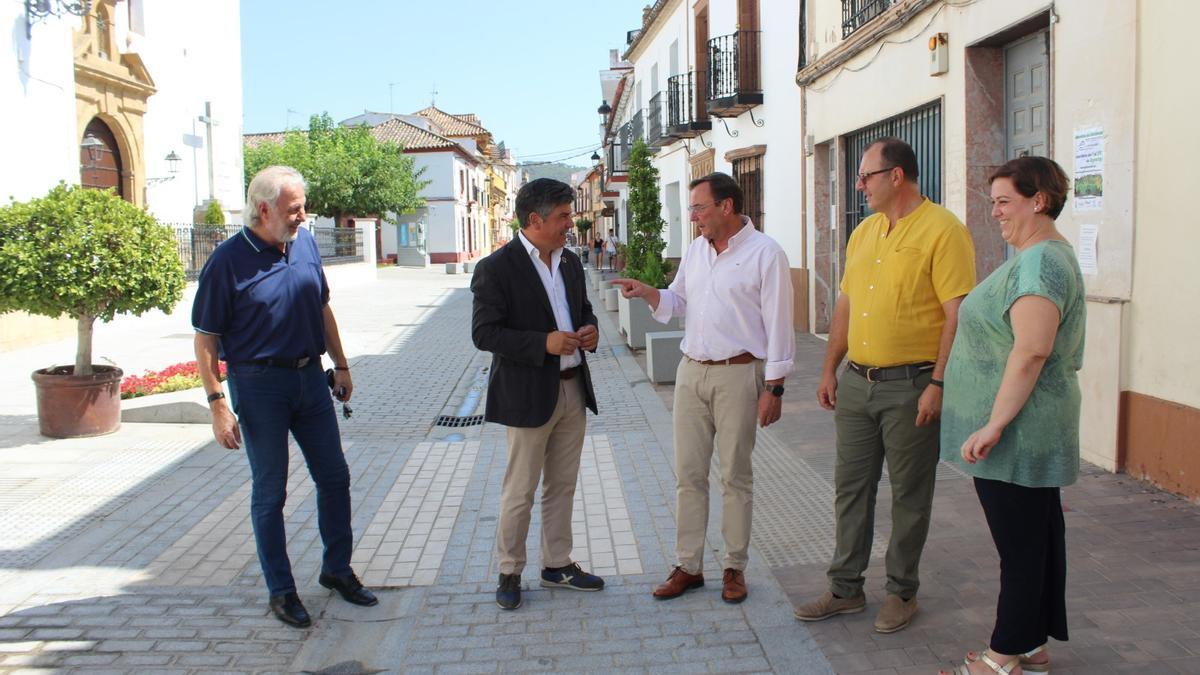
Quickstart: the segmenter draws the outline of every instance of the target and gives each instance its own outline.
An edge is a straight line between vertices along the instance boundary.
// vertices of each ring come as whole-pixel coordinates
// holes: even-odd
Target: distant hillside
[[[577,172],[586,170],[586,167],[577,167],[559,163],[550,163],[546,164],[530,162],[532,163],[520,163],[519,166],[527,172],[530,180],[541,178],[553,178],[571,184],[571,174]]]

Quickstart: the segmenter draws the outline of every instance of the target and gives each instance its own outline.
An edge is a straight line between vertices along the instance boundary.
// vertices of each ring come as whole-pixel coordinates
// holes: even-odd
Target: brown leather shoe
[[[703,574],[689,574],[682,567],[676,566],[671,573],[666,581],[653,591],[653,597],[660,600],[675,598],[692,589],[704,587]]]
[[[723,588],[721,596],[724,602],[734,604],[739,603],[745,600],[748,594],[743,571],[731,568],[724,569],[723,584]]]

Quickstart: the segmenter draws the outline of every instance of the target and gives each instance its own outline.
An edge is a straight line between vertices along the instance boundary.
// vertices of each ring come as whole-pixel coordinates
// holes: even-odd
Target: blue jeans
[[[283,511],[288,473],[288,431],[292,433],[304,456],[317,493],[318,526],[324,547],[322,572],[339,576],[349,574],[352,545],[349,470],[342,450],[336,414],[319,359],[300,370],[259,365],[233,364],[228,365],[228,380],[232,409],[237,414],[252,477],[251,516],[258,554],[270,595],[275,596],[296,591],[287,551]]]

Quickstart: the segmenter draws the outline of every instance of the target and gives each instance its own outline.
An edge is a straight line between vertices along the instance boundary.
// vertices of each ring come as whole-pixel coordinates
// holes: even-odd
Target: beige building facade
[[[923,192],[961,217],[974,236],[980,279],[996,268],[1010,253],[990,215],[988,175],[1007,159],[1025,154],[1052,156],[1074,180],[1073,195],[1057,223],[1081,257],[1088,297],[1087,349],[1081,381],[1085,398],[1081,434],[1084,459],[1110,470],[1124,469],[1191,497],[1200,496],[1200,461],[1193,450],[1200,425],[1200,356],[1186,338],[1200,334],[1200,313],[1179,306],[1180,299],[1195,297],[1200,285],[1183,258],[1200,240],[1191,215],[1164,212],[1188,193],[1188,170],[1200,145],[1183,123],[1200,92],[1183,59],[1189,39],[1185,32],[1200,15],[1200,5],[1182,0],[977,0],[968,3],[925,0],[809,0],[804,3],[805,54],[795,77],[802,93],[801,122],[806,158],[803,211],[811,242],[811,322],[816,333],[827,331],[849,233],[867,212],[853,179],[863,149],[876,137],[895,134],[911,142],[921,162]]]

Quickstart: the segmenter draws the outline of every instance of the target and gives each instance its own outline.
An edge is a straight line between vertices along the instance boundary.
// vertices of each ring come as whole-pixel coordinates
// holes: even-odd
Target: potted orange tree
[[[114,432],[120,424],[119,386],[123,372],[115,366],[92,364],[92,334],[95,320],[110,321],[118,312],[138,315],[155,308],[168,313],[182,297],[184,272],[171,231],[144,210],[109,192],[59,184],[43,197],[0,207],[0,312],[18,310],[51,317],[67,316],[77,321],[78,339],[74,365],[51,366],[34,371],[40,432],[44,435],[61,438],[99,435]]]

